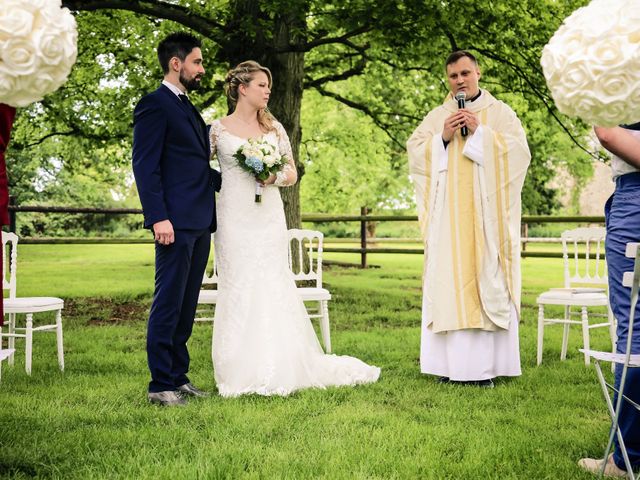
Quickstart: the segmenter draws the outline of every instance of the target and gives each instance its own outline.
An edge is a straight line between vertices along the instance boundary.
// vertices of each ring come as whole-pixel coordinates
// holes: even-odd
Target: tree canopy
[[[141,95],[156,88],[162,75],[154,51],[159,40],[173,30],[189,30],[202,37],[207,74],[194,102],[210,120],[228,113],[221,86],[226,70],[243,60],[252,58],[271,68],[275,81],[269,107],[287,129],[301,174],[305,201],[312,210],[320,209],[319,192],[324,191],[325,208],[352,209],[354,200],[376,206],[406,201],[408,185],[404,142],[428,110],[441,103],[448,90],[444,75],[444,59],[452,49],[466,48],[479,56],[483,77],[480,84],[511,105],[523,120],[534,157],[523,195],[525,211],[544,214],[555,208],[554,192],[545,185],[553,173],[553,162],[565,162],[573,173],[583,175],[593,153],[583,145],[586,126],[559,116],[546,88],[539,63],[540,51],[563,19],[588,0],[503,0],[499,1],[443,0],[228,0],[62,0],[76,15],[79,31],[79,57],[68,83],[56,93],[19,113],[9,155],[11,188],[21,202],[60,198],[55,186],[62,182],[79,187],[76,196],[64,198],[81,202],[97,201],[96,192],[109,192],[110,198],[125,198],[131,185],[129,167],[133,107]],[[282,191],[289,225],[300,224],[300,184]],[[83,191],[81,177],[94,179],[94,192]]]

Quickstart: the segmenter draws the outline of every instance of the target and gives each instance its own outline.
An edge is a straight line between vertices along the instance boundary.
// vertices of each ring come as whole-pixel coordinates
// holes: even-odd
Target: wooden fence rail
[[[391,254],[423,254],[423,248],[399,248],[371,246],[371,243],[381,243],[385,240],[381,238],[371,240],[367,236],[367,227],[369,222],[416,222],[419,218],[415,215],[371,215],[367,207],[362,207],[359,215],[302,214],[301,219],[303,223],[357,222],[360,224],[360,237],[351,239],[355,243],[359,243],[361,247],[325,247],[324,252],[347,253],[360,254],[360,264],[364,269],[367,265],[367,255],[376,253]],[[121,208],[74,207],[52,206],[16,206],[11,198],[9,208],[10,221],[9,230],[15,232],[17,228],[17,214],[22,212],[27,213],[41,213],[90,214],[123,215],[130,214],[142,214],[142,209]],[[153,243],[153,239],[96,237],[92,238],[60,237],[36,238],[36,237],[20,239],[22,244],[130,244]],[[604,216],[566,216],[522,215],[523,237],[527,238],[527,227],[531,224],[564,223],[589,224],[604,224]],[[534,257],[561,258],[562,254],[558,252],[536,252],[526,251],[526,240],[522,249],[522,257]],[[399,238],[394,240],[399,243]],[[545,239],[546,242],[553,239]]]

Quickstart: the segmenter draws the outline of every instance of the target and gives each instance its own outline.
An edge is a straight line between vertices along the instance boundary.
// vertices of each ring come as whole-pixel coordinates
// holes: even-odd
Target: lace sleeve
[[[281,187],[290,186],[296,183],[297,179],[297,172],[289,139],[284,127],[278,122],[274,122],[275,127],[278,140],[278,145],[280,154],[288,159],[288,163],[280,171],[276,173],[276,178],[274,185]]]
[[[209,134],[210,140],[210,161],[217,155],[217,142],[222,126],[220,120],[214,120],[211,125]]]

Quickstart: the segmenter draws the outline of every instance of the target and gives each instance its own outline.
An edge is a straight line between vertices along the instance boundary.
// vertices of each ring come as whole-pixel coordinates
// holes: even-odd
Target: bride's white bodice
[[[284,221],[283,207],[277,186],[286,186],[287,178],[280,177],[279,185],[268,185],[263,188],[262,203],[253,202],[255,191],[255,180],[251,174],[240,167],[237,159],[233,156],[248,140],[231,134],[218,119],[212,123],[211,130],[211,144],[212,154],[217,157],[220,167],[223,180],[221,189],[217,201],[217,207],[218,223],[225,223],[230,213],[234,217],[232,221],[239,221],[239,216],[245,219],[251,218],[265,225],[269,225],[280,220]],[[286,133],[280,124],[276,122],[276,129],[265,134],[262,138],[276,146],[276,154],[292,158],[291,148]],[[293,167],[287,165],[287,172]]]

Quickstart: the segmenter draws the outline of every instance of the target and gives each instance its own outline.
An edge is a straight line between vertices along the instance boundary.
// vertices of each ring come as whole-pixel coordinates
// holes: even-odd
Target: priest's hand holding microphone
[[[478,117],[472,112],[466,109],[464,103],[465,101],[464,92],[460,92],[455,96],[458,103],[459,109],[445,120],[442,135],[443,142],[449,143],[452,139],[454,134],[457,130],[460,130],[463,137],[474,133],[479,125]]]

